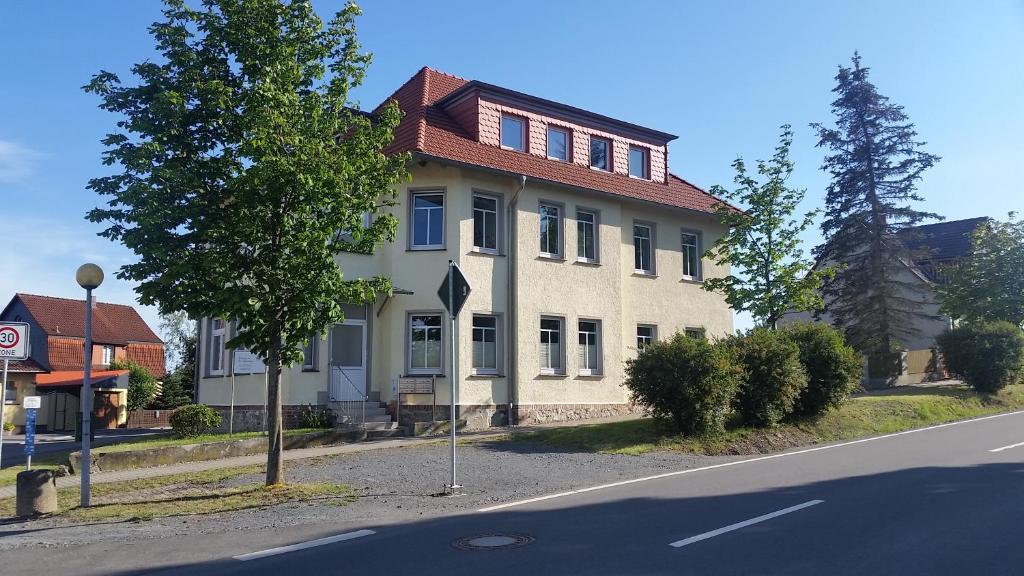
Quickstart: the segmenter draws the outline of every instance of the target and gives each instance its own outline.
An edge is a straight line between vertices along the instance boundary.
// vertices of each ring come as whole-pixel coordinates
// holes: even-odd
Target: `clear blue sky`
[[[1010,210],[1024,210],[1024,3],[1020,0],[950,1],[699,1],[421,2],[366,0],[359,25],[361,41],[376,59],[358,96],[363,107],[372,107],[423,65],[504,86],[679,135],[670,152],[671,170],[702,186],[732,183],[730,163],[739,153],[751,160],[770,155],[782,123],[795,126],[793,184],[808,189],[806,208],[819,207],[828,178],[819,170],[822,154],[807,124],[816,121],[829,122],[835,70],[858,49],[880,91],[905,108],[931,152],[943,157],[919,185],[928,209],[954,219],[986,215],[1002,217]],[[3,2],[0,6],[0,197],[4,226],[0,256],[0,301],[19,291],[78,297],[73,275],[78,264],[89,259],[103,265],[111,279],[97,292],[101,300],[132,303],[131,287],[111,276],[132,254],[94,235],[101,227],[85,222],[82,215],[99,201],[85,186],[89,178],[108,172],[100,163],[101,139],[117,118],[96,108],[98,99],[79,90],[96,70],[109,69],[128,81],[130,64],[155,56],[146,26],[159,17],[160,3],[154,0],[49,0],[45,2]],[[338,9],[340,0],[314,2],[324,18]],[[807,236],[808,248],[819,239],[816,229]],[[155,312],[144,312],[155,328]]]

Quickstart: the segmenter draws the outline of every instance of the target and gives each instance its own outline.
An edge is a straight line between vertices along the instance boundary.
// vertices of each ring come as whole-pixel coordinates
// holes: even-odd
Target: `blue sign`
[[[26,416],[25,431],[24,452],[25,456],[32,456],[34,453],[36,416],[37,409],[26,409]]]

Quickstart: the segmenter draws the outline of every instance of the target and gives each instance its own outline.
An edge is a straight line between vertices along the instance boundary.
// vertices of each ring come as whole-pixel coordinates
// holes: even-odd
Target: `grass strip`
[[[559,448],[601,453],[637,455],[658,450],[668,450],[707,455],[753,455],[770,453],[798,446],[852,439],[897,432],[926,426],[1016,410],[1024,408],[1024,385],[1018,384],[1006,388],[997,394],[989,396],[979,394],[964,385],[900,388],[856,396],[850,399],[839,408],[817,419],[794,422],[770,429],[752,428],[733,422],[722,436],[704,438],[683,436],[673,431],[669,423],[652,418],[516,433],[498,441],[526,441]]]

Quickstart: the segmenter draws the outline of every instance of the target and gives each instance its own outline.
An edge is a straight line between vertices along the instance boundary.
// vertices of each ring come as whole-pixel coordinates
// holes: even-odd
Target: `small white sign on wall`
[[[233,370],[234,374],[261,374],[266,371],[266,367],[262,359],[248,350],[240,348],[234,352]]]

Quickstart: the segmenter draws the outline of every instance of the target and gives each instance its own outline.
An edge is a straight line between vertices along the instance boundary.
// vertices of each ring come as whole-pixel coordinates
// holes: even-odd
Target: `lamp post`
[[[76,280],[80,286],[86,290],[85,311],[85,339],[83,377],[83,383],[80,406],[82,414],[81,432],[82,436],[81,478],[81,508],[90,507],[90,449],[92,394],[91,384],[92,342],[92,290],[100,286],[104,278],[103,270],[95,264],[88,263],[79,267],[76,273]]]

